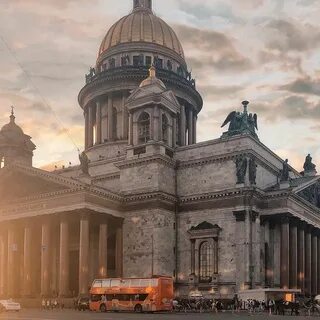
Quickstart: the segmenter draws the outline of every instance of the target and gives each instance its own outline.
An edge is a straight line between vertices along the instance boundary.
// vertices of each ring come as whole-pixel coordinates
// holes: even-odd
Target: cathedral
[[[203,106],[203,101],[185,59],[183,48],[173,29],[153,12],[151,0],[134,0],[132,11],[113,25],[102,40],[95,66],[85,77],[85,84],[77,98],[84,115],[84,152],[79,155],[80,165],[49,172],[32,166],[33,153],[36,148],[31,139],[18,125],[13,110],[9,121],[0,131],[0,297],[72,297],[86,293],[95,278],[118,277],[150,277],[154,275],[173,276],[176,295],[185,296],[195,291],[211,297],[230,298],[243,290],[269,288],[300,290],[303,294],[312,295],[320,292],[320,183],[311,156],[307,156],[303,172],[298,172],[261,142],[257,134],[258,118],[250,112],[249,101],[244,101],[226,117],[220,138],[197,143],[197,120]]]

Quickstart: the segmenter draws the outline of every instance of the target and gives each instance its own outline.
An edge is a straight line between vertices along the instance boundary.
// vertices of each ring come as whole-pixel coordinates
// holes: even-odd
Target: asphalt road
[[[290,319],[319,319],[319,317],[309,317],[303,316],[299,317],[283,316],[269,316],[265,314],[250,315],[245,313],[237,314],[228,313],[210,314],[187,314],[183,313],[175,314],[140,314],[118,313],[106,313],[80,312],[68,310],[58,311],[23,310],[18,312],[0,314],[0,319],[11,320],[84,320],[155,320],[207,320],[211,319],[220,320],[229,320],[247,319],[249,318],[253,320],[273,319],[281,319],[285,320]]]

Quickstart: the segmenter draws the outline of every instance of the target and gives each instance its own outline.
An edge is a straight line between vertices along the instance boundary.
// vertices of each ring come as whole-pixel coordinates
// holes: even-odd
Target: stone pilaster
[[[127,139],[128,137],[128,130],[129,120],[128,111],[126,105],[125,106],[126,96],[124,92],[122,95],[122,139]]]
[[[7,292],[7,252],[8,248],[7,241],[7,233],[3,230],[1,230],[0,233],[0,297],[5,297]]]
[[[192,145],[193,143],[193,111],[190,107],[188,110],[188,145]]]
[[[186,112],[185,107],[186,106],[182,105],[180,111],[180,144],[181,146],[185,146],[186,144]]]
[[[41,233],[41,296],[46,297],[50,295],[50,257],[51,253],[50,240],[50,225],[47,221],[42,224]]]
[[[31,239],[32,235],[31,227],[30,225],[26,225],[24,229],[24,233],[23,258],[23,296],[26,297],[30,297],[32,293],[32,276],[31,272],[32,272],[31,268],[32,262],[32,253],[31,255],[32,249]]]
[[[312,240],[311,233],[312,229],[311,226],[308,226],[305,233],[305,292],[310,295],[311,293],[311,282],[312,262],[312,258],[311,260],[312,254],[312,244],[311,246]]]
[[[190,244],[191,242],[191,275],[195,275],[195,258],[196,260],[195,253],[195,239],[191,239]]]
[[[108,141],[112,141],[117,137],[113,137],[113,98],[111,94],[109,95],[108,96],[107,114],[108,116]]]
[[[298,234],[297,221],[291,219],[290,224],[290,255],[289,253],[290,259],[290,264],[289,262],[290,268],[290,288],[295,289],[299,288],[298,287]]]
[[[101,144],[102,142],[102,124],[101,109],[101,105],[100,101],[97,101],[96,104],[96,144]]]
[[[314,231],[312,235],[311,253],[311,291],[312,295],[317,295],[318,293],[318,285],[317,287],[318,281],[318,273],[317,275],[318,265],[318,241],[316,232]]]
[[[14,272],[18,270],[17,269],[15,261],[15,253],[17,250],[17,245],[15,242],[15,235],[12,226],[9,226],[8,233],[8,239],[7,244],[8,242],[8,249],[7,270],[7,293],[9,297],[14,297],[15,293],[15,279],[18,275]]]
[[[93,141],[93,125],[94,127],[93,118],[93,112],[94,114],[93,106],[88,106],[88,147],[92,147],[94,142]]]
[[[298,232],[298,288],[302,290],[301,291],[303,294],[305,290],[305,224],[302,222],[299,223]]]
[[[89,146],[89,117],[88,110],[85,110],[84,114],[85,122],[85,148],[86,150]]]
[[[99,227],[99,277],[102,278],[106,278],[107,276],[107,252],[108,248],[107,244],[108,244],[107,240],[108,236],[108,224],[104,223],[101,223]]]
[[[67,221],[63,219],[60,223],[60,248],[59,271],[59,296],[61,297],[65,297],[69,295],[69,226]]]
[[[129,145],[131,145],[132,147],[133,143],[133,116],[130,112],[129,117]]]
[[[122,277],[123,271],[123,230],[122,226],[118,226],[116,230],[116,276],[118,277]]]
[[[86,216],[82,216],[80,220],[80,230],[79,253],[79,294],[87,294],[88,292],[89,278],[89,218]]]
[[[197,142],[197,117],[196,112],[194,112],[193,117],[193,144],[196,144]]]
[[[280,264],[280,284],[281,288],[286,289],[290,288],[289,287],[290,262],[289,259],[290,259],[289,252],[289,240],[290,242],[289,236],[289,232],[290,228],[289,223],[289,218],[285,216],[281,218],[281,232],[280,259],[281,263]]]

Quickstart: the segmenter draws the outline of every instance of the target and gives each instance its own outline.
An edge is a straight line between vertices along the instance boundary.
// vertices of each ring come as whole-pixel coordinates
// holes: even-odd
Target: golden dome
[[[122,18],[112,26],[102,41],[99,52],[99,56],[109,49],[117,45],[121,44],[137,42],[142,42],[156,44],[160,45],[175,51],[178,55],[184,59],[184,52],[178,37],[170,26],[160,18],[153,14],[151,9],[140,6],[134,9],[132,13]]]

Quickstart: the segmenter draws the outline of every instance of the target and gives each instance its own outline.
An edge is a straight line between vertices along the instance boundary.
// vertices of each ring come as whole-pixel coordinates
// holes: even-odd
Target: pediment
[[[299,186],[298,186],[293,190],[296,195],[297,195],[312,205],[318,208],[320,208],[320,177],[314,177]]]
[[[196,226],[190,227],[192,228],[188,231],[190,239],[207,238],[216,238],[219,236],[220,232],[222,229],[216,224],[214,225],[206,221],[204,221],[202,222]]]
[[[56,174],[50,173],[40,169],[30,168],[19,165],[10,165],[0,170],[0,195],[1,203],[9,203],[18,201],[24,198],[39,196],[73,188],[78,184],[77,182],[73,183],[62,177]]]

